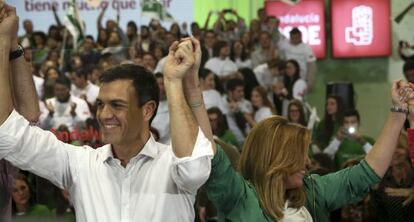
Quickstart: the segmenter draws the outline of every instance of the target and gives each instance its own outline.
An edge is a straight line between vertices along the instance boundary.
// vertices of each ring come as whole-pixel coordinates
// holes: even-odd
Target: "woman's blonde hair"
[[[304,206],[305,200],[305,193],[301,187],[286,191],[285,182],[288,176],[305,169],[305,159],[310,141],[310,132],[304,127],[297,124],[289,123],[287,119],[279,116],[273,116],[262,121],[255,126],[246,139],[240,159],[239,168],[241,173],[246,180],[250,181],[255,188],[259,198],[262,207],[269,216],[276,220],[282,220],[285,201],[289,199],[290,203],[289,207],[298,208]]]

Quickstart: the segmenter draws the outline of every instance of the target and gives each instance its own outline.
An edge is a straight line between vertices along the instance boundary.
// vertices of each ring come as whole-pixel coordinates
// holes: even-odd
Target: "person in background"
[[[305,127],[307,126],[306,116],[304,107],[301,101],[294,99],[290,101],[288,107],[288,113],[287,118],[290,122],[295,123],[301,125]]]
[[[99,93],[99,87],[89,81],[88,80],[89,70],[91,69],[84,68],[83,69],[79,69],[71,73],[71,79],[73,84],[71,86],[71,92],[70,90],[71,95],[84,99],[88,104],[90,109],[94,107],[97,98]]]
[[[245,117],[251,127],[254,127],[259,122],[271,116],[275,113],[273,106],[269,99],[267,98],[267,94],[266,89],[260,86],[256,86],[252,91],[251,98],[250,102],[251,101],[253,108],[253,113],[251,114],[245,113]]]
[[[71,95],[70,90],[71,86],[71,82],[68,78],[64,76],[60,76],[55,82],[54,89],[54,97],[49,99],[45,100],[44,105],[42,102],[40,109],[41,109],[40,124],[42,128],[47,130],[52,129],[57,129],[61,124],[66,125],[71,132],[74,128],[83,127],[85,121],[92,116],[87,103],[82,99],[75,96]]]
[[[253,69],[254,74],[255,73],[256,77],[259,82],[261,86],[265,87],[269,92],[272,87],[272,83],[273,84],[277,81],[281,81],[283,82],[285,66],[285,62],[283,60],[279,59],[271,59]]]
[[[222,113],[226,114],[228,111],[223,102],[222,98],[220,94],[215,88],[215,83],[214,79],[215,75],[211,70],[205,69],[201,69],[199,73],[200,85],[202,90],[204,102],[206,109],[213,108],[211,107],[216,107],[220,109]]]
[[[362,134],[360,130],[360,126],[361,120],[359,112],[356,110],[348,110],[344,112],[341,127],[337,131],[336,135],[325,149],[323,149],[323,152],[329,155],[333,159],[334,159],[338,169],[343,168],[343,164],[348,160],[364,156],[371,150],[373,145],[375,141],[371,138]]]
[[[156,129],[159,135],[158,138],[159,136],[158,142],[162,143],[163,144],[169,144],[171,139],[170,130],[170,121],[168,104],[165,87],[164,82],[164,77],[162,73],[155,73],[155,76],[156,80],[159,90],[159,103],[158,107],[157,112],[151,124],[152,127]]]
[[[229,129],[235,134],[239,144],[243,144],[246,135],[250,128],[245,117],[247,113],[253,113],[253,109],[252,105],[250,101],[244,98],[244,84],[243,80],[239,79],[230,79],[227,83],[227,96],[223,96],[223,102],[228,112],[226,116],[227,117],[227,121],[229,125]]]
[[[233,61],[229,59],[230,52],[230,48],[228,43],[224,41],[219,40],[214,43],[213,52],[213,57],[209,59],[206,63],[204,68],[206,68],[212,71],[213,72],[223,80],[228,80],[226,79],[232,78],[234,72],[237,72],[237,67]]]
[[[332,138],[339,128],[343,114],[343,108],[342,101],[341,97],[334,95],[328,95],[326,101],[324,118],[322,119],[316,127],[313,137],[314,142],[322,152],[325,147],[327,147]]]
[[[292,59],[296,60],[299,64],[300,68],[300,77],[307,82],[308,87],[309,91],[313,89],[315,83],[316,65],[316,58],[312,50],[309,45],[308,45],[302,41],[302,34],[300,30],[295,27],[290,32],[290,39],[287,43],[282,45],[280,49],[284,55],[287,60]]]
[[[26,176],[20,173],[16,177],[12,195],[13,199],[12,210],[13,217],[13,221],[35,221],[51,219],[55,215],[44,205],[39,204],[35,204],[35,200],[33,196],[34,193]]]
[[[252,67],[255,68],[260,65],[272,59],[278,58],[279,54],[277,46],[273,45],[271,40],[271,36],[268,32],[264,31],[261,31],[259,35],[259,47],[258,47],[253,51],[251,55]]]
[[[208,115],[211,127],[214,135],[224,142],[232,145],[239,149],[239,145],[237,140],[234,134],[229,130],[226,118],[225,117],[219,108],[215,107],[212,107],[207,110]]]
[[[306,96],[307,86],[307,85],[306,81],[300,78],[300,68],[298,63],[296,60],[290,59],[292,60],[287,60],[285,65],[286,69],[285,75],[283,76],[284,78],[284,84],[288,92],[288,97],[291,98],[296,99],[300,101],[304,101],[304,97]]]
[[[251,60],[249,54],[247,54],[248,52],[243,44],[240,40],[233,42],[231,49],[230,58],[235,64],[236,65],[238,69],[245,68],[252,68],[252,65]]]

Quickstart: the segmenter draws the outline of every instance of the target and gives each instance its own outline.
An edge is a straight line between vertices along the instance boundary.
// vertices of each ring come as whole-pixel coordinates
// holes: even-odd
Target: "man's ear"
[[[150,119],[154,116],[155,116],[156,112],[155,114],[156,106],[156,102],[152,100],[150,101],[149,101],[143,106],[143,110],[144,118],[146,121],[150,121]]]

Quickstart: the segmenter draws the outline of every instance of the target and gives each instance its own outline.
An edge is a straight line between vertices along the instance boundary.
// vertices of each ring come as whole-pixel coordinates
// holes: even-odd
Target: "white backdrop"
[[[21,24],[25,19],[29,19],[33,21],[35,31],[42,31],[46,32],[51,24],[56,24],[52,10],[52,4],[56,4],[59,17],[62,21],[65,14],[65,10],[70,0],[5,0],[10,4],[15,6],[20,19],[19,35],[25,34]],[[131,20],[136,22],[139,28],[140,24],[148,25],[150,18],[146,17],[141,17],[141,11],[140,0],[109,0],[109,6],[103,18],[103,24],[104,26],[107,19],[116,19],[117,9],[120,6],[120,25],[125,30],[127,22]],[[188,28],[190,24],[194,19],[193,0],[157,0],[161,3],[164,4],[167,10],[180,25],[183,22],[188,22]],[[95,8],[86,3],[92,0],[77,0],[78,4],[80,4],[80,14],[86,25],[86,33],[97,37],[97,32],[96,21],[101,9],[101,5]],[[163,22],[163,25],[169,29],[171,22]],[[104,1],[100,1],[102,6]]]

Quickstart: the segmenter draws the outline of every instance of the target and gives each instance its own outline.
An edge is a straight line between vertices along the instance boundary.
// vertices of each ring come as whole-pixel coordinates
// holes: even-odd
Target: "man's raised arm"
[[[180,43],[180,45],[175,41],[170,48],[166,63],[164,67],[164,83],[168,99],[168,103],[170,114],[171,141],[173,150],[176,156],[180,158],[181,157],[191,156],[194,146],[195,146],[198,133],[198,124],[194,118],[190,108],[185,99],[183,85],[183,79],[189,70],[193,65],[195,60],[192,43],[188,40]]]
[[[10,67],[9,58],[12,37],[14,36],[17,31],[18,23],[18,19],[15,8],[11,7],[5,4],[4,7],[1,11],[3,20],[0,24],[0,124],[2,124],[9,116],[13,109],[12,93],[11,92],[9,68]]]
[[[23,55],[19,57],[10,61],[11,75],[12,89],[13,98],[15,99],[14,104],[15,109],[30,122],[35,123],[39,121],[40,111],[37,93],[35,87],[31,71],[31,67],[30,63],[26,62]],[[17,39],[17,31],[15,35],[11,41],[11,52],[14,51],[19,50]]]

